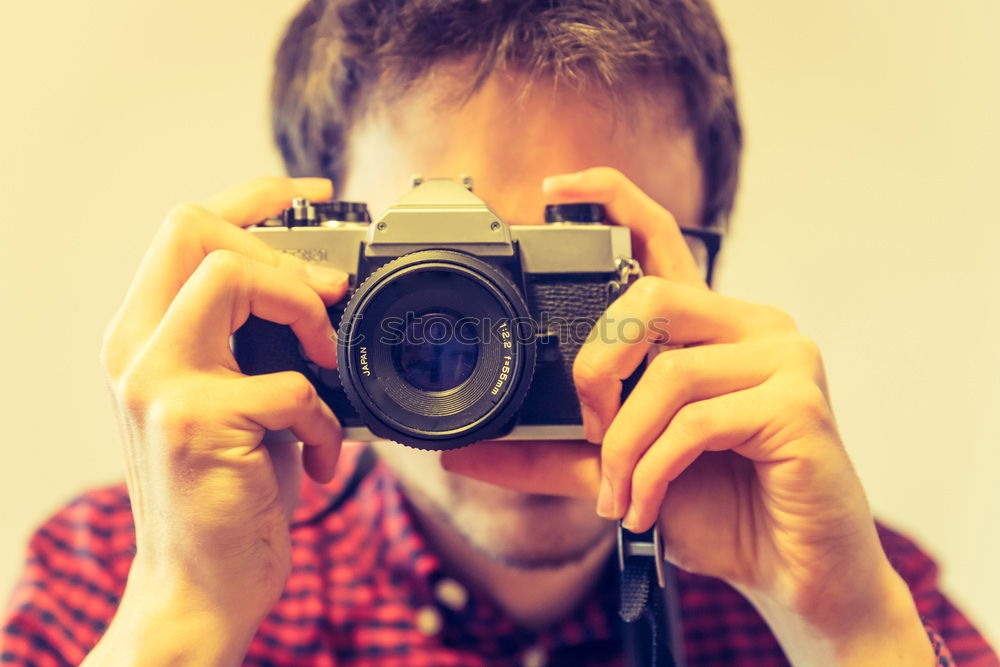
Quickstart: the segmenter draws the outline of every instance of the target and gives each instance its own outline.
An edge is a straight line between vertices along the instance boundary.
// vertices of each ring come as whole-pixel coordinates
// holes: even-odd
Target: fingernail
[[[610,483],[606,478],[602,477],[597,503],[597,514],[604,518],[611,519],[615,518],[613,515],[613,492]]]
[[[305,269],[308,276],[314,280],[333,285],[339,285],[346,280],[347,274],[337,269],[317,264],[307,263]]]
[[[601,426],[600,421],[596,413],[592,409],[585,405],[581,405],[581,413],[585,438],[588,441],[594,444],[601,444],[602,439]]]
[[[631,504],[622,522],[623,527],[630,531],[635,532],[638,525],[638,520],[639,518],[637,508],[632,504]]]

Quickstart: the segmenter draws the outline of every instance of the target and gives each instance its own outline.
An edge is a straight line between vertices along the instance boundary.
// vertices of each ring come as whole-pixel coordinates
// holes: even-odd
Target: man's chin
[[[589,554],[603,545],[607,538],[607,532],[592,535],[589,543],[568,545],[562,548],[540,550],[531,545],[498,545],[494,543],[486,544],[475,542],[470,536],[460,533],[469,544],[491,559],[510,568],[529,571],[544,570],[557,570],[583,562]]]
[[[525,494],[463,478],[461,482],[451,484],[452,497],[447,509],[437,505],[434,513],[470,546],[491,559],[513,568],[528,570],[562,568],[579,562],[609,539],[614,524],[597,516],[591,501],[543,494]]]
[[[550,495],[528,494],[500,487],[444,470],[440,465],[440,452],[427,452],[398,447],[389,443],[376,443],[376,452],[397,476],[418,516],[426,515],[438,525],[450,528],[448,532],[491,560],[521,569],[559,568],[578,562],[602,544],[610,540],[614,524],[596,515],[594,501]]]

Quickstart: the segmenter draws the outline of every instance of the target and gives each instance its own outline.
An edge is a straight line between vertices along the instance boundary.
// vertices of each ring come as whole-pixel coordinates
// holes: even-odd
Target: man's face
[[[466,89],[468,77],[461,67],[440,68],[389,104],[374,104],[352,135],[349,176],[337,196],[367,203],[377,215],[408,190],[412,174],[427,178],[473,176],[475,193],[510,224],[542,224],[545,201],[541,188],[542,178],[601,165],[617,168],[675,216],[680,226],[697,226],[701,216],[702,182],[693,136],[683,123],[680,96],[670,88],[627,97],[627,108],[613,109],[610,100],[595,90],[576,91],[554,87],[551,81],[535,81],[520,102],[515,102],[523,92],[523,75],[497,72],[464,104],[455,101]],[[439,454],[381,442],[378,453],[399,477],[413,504],[451,524],[470,544],[504,563],[526,567],[554,566],[577,560],[603,540],[611,524],[595,514],[594,501],[519,493],[444,471]]]

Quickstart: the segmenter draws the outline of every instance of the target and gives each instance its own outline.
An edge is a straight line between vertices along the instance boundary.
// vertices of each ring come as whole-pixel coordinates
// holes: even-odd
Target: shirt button
[[[438,601],[453,611],[462,611],[466,606],[468,602],[468,593],[464,586],[453,579],[447,578],[443,578],[434,586],[434,595]]]
[[[523,667],[544,667],[547,663],[547,652],[541,646],[533,645],[525,650],[522,655],[521,663]]]
[[[439,634],[443,627],[443,621],[440,613],[435,607],[428,605],[419,608],[416,612],[416,617],[415,621],[417,630],[422,634],[426,636],[431,636]]]

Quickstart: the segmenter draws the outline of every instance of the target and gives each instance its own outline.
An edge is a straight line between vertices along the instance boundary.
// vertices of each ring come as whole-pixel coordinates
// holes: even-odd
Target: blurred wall
[[[945,588],[997,644],[1000,635],[1000,481],[1000,318],[996,294],[1000,284],[1000,217],[997,213],[1000,99],[1000,6],[994,0],[818,3],[718,0],[717,5],[731,41],[748,138],[741,193],[718,289],[736,297],[778,305],[790,312],[823,349],[842,433],[878,516],[915,536],[943,564]],[[196,199],[253,175],[281,171],[267,131],[266,91],[275,39],[299,1],[134,3],[121,0],[80,3],[7,3],[0,13],[0,345],[3,355],[0,401],[5,434],[0,470],[0,596],[14,583],[31,528],[79,491],[122,478],[117,432],[96,357],[102,335],[161,216],[175,202]]]

